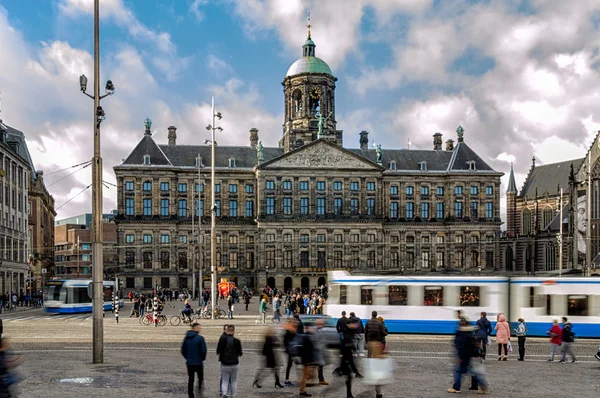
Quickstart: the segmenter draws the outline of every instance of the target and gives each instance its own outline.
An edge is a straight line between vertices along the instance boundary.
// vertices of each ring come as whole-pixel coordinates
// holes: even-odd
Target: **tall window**
[[[178,202],[178,213],[179,217],[186,217],[187,215],[187,200],[183,199],[180,199]]]
[[[284,180],[282,185],[284,190],[288,190],[288,191],[292,189],[292,181],[290,180]]]
[[[246,201],[246,217],[254,217],[254,202],[250,200]]]
[[[342,213],[343,199],[341,198],[335,198],[334,201],[334,214],[339,215],[343,214]]]
[[[310,262],[309,261],[309,252],[307,251],[301,251],[300,254],[300,265],[302,268],[306,268],[309,267]]]
[[[125,215],[129,216],[133,216],[134,214],[134,199],[132,198],[127,198],[126,200]]]
[[[443,202],[440,202],[436,203],[436,218],[439,219],[443,219],[444,217],[444,204]]]
[[[398,268],[399,266],[399,253],[396,251],[391,251],[390,254],[390,267],[393,268]]]
[[[394,219],[398,218],[398,202],[391,202],[390,205],[390,218]]]
[[[229,203],[229,216],[232,217],[237,217],[238,215],[238,204],[237,200],[230,200]]]
[[[479,217],[478,216],[478,202],[476,201],[471,201],[470,204],[470,217],[475,218]]]
[[[125,254],[125,264],[127,268],[134,268],[135,264],[135,252],[133,251],[127,251]]]
[[[444,188],[443,186],[439,186],[437,187],[436,188],[436,196],[443,196],[444,194]]]
[[[198,200],[197,198],[195,201],[195,208],[196,206],[195,215],[198,217],[203,217],[204,215],[204,200],[202,199]]]
[[[300,181],[299,185],[299,189],[303,191],[307,191],[309,188],[309,182],[307,181]]]
[[[169,214],[169,199],[161,199],[161,210],[160,215],[163,216],[168,216]]]
[[[414,187],[412,186],[406,186],[405,190],[405,194],[408,196],[410,196],[414,195]]]
[[[334,181],[333,186],[333,190],[336,191],[342,191],[343,187],[343,185],[341,181]]]
[[[275,184],[274,180],[266,180],[265,185],[265,189],[270,190],[276,189],[275,188]]]
[[[170,236],[167,234],[161,234],[160,240],[161,238],[161,244],[168,244],[170,240]]]
[[[485,191],[486,191],[486,195],[493,195],[493,186],[486,186]]]
[[[144,182],[143,183],[143,191],[148,192],[152,190],[152,182],[150,181],[146,181]]]
[[[461,186],[455,186],[455,195],[462,195],[463,193],[463,187]]]
[[[374,215],[375,201],[375,199],[373,198],[368,198],[366,202],[366,207],[367,205],[366,212],[367,210],[367,215]]]
[[[369,191],[375,191],[375,182],[367,182],[366,186],[366,190]]]
[[[166,269],[170,268],[170,252],[166,251],[162,251],[164,252],[161,252],[161,267],[162,269]]]
[[[464,217],[463,216],[463,202],[461,201],[456,201],[455,204],[455,217],[460,218]]]
[[[275,198],[273,197],[267,197],[266,200],[266,214],[271,215],[273,215],[275,212]]]
[[[394,185],[390,186],[390,195],[398,195],[398,187],[399,186]]]
[[[325,191],[326,186],[325,181],[317,181],[316,187],[317,191]]]
[[[359,189],[359,183],[355,181],[354,181],[350,183],[350,190],[353,192],[357,192]]]
[[[421,205],[421,218],[424,219],[429,219],[429,202],[422,202]]]
[[[421,195],[429,195],[429,187],[427,186],[421,186]]]
[[[436,255],[436,267],[441,268],[443,268],[445,265],[444,252],[437,252]]]
[[[353,215],[357,215],[359,211],[359,199],[355,198],[352,198],[350,201],[350,213]]]
[[[178,255],[178,266],[180,269],[184,269],[188,268],[187,253],[188,252],[179,252]]]
[[[267,249],[265,253],[266,265],[267,266],[272,269],[276,268],[275,267],[275,249]]]
[[[216,217],[220,217],[221,215],[221,200],[215,200],[215,215]]]
[[[532,228],[532,226],[531,213],[529,209],[525,209],[522,214],[522,233],[526,235],[531,234]]]
[[[238,253],[234,251],[231,251],[229,255],[229,266],[231,269],[235,269],[238,268]]]
[[[198,193],[203,193],[204,191],[204,184],[202,183],[198,184],[197,182],[195,185],[195,191]]]
[[[493,216],[493,206],[492,202],[486,202],[485,206],[486,218],[492,218]]]
[[[237,193],[238,191],[238,185],[236,184],[229,184],[229,193]]]
[[[146,269],[151,269],[152,267],[152,252],[144,252],[143,255],[143,268]]]
[[[283,213],[286,215],[291,215],[292,213],[292,198],[290,197],[287,197],[283,198]]]
[[[430,266],[430,252],[425,250],[421,251],[421,267],[424,268],[429,268]]]
[[[148,198],[147,198],[143,200],[143,215],[146,216],[151,216],[152,214],[152,199]]]
[[[169,190],[169,183],[167,182],[161,182],[160,185],[160,190],[163,192],[168,192]]]
[[[317,198],[317,215],[325,215],[325,198]]]
[[[178,191],[179,193],[183,193],[187,192],[187,183],[179,183],[178,186]]]
[[[215,193],[220,193],[221,191],[221,185],[222,184],[218,183],[214,185]]]
[[[133,191],[134,189],[134,182],[132,181],[126,181],[125,184],[125,190],[128,191]]]
[[[556,251],[553,242],[548,242],[546,246],[546,271],[552,271],[556,269]]]
[[[245,189],[246,193],[253,193],[253,185],[251,184],[246,184]]]
[[[406,205],[406,218],[409,219],[415,218],[414,217],[414,202],[407,202]]]
[[[470,187],[470,194],[473,195],[478,195],[478,186],[473,185],[473,186]]]

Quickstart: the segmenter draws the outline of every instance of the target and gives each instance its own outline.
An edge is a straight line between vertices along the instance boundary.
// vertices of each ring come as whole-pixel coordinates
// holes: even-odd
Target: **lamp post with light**
[[[84,75],[80,75],[80,88],[82,93],[94,100],[94,155],[92,163],[92,226],[91,230],[92,252],[92,283],[93,333],[93,363],[103,363],[103,281],[104,277],[103,272],[102,201],[102,162],[100,146],[100,124],[105,118],[105,114],[100,104],[100,100],[115,93],[115,88],[111,80],[106,81],[106,94],[100,96],[99,22],[99,0],[94,0],[94,96],[86,92],[88,78]]]
[[[216,274],[216,212],[215,189],[215,147],[217,144],[215,140],[215,131],[223,132],[223,128],[215,126],[216,122],[216,119],[221,120],[222,116],[221,112],[215,112],[215,100],[212,96],[212,124],[207,125],[206,129],[212,132],[211,140],[205,140],[205,144],[211,143],[211,242],[211,301],[212,305],[211,318],[215,320],[215,308],[217,297],[216,291],[217,287]]]

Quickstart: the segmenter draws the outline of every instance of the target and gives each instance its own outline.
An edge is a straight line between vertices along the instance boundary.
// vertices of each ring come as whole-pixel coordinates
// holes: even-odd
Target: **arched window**
[[[532,225],[531,212],[529,209],[525,209],[522,214],[522,234],[528,235],[531,234],[532,230]]]
[[[556,250],[553,242],[548,242],[546,246],[545,254],[546,258],[546,270],[548,271],[552,271],[556,269]]]
[[[292,101],[293,117],[297,117],[301,115],[302,111],[302,95],[301,91],[299,89],[295,90],[292,96]]]
[[[542,226],[544,230],[547,229],[552,220],[554,213],[552,209],[548,207],[543,210],[542,215]]]
[[[334,111],[333,94],[333,93],[330,89],[327,93],[327,106],[326,110],[327,114]]]

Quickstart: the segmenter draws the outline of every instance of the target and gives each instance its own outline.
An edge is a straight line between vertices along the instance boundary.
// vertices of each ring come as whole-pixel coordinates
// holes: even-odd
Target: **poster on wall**
[[[577,228],[576,229],[577,249],[579,253],[586,254],[586,234],[588,218],[587,216],[586,199],[586,191],[579,191],[578,194],[577,204],[576,223]]]

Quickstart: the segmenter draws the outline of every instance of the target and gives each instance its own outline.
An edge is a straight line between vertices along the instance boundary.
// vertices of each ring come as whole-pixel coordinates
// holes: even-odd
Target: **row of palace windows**
[[[191,212],[188,206],[188,201],[185,199],[179,199],[177,202],[177,216],[182,217],[186,217],[191,216]],[[153,199],[149,198],[145,198],[143,201],[143,216],[153,216]],[[127,198],[125,202],[125,216],[135,216],[135,202],[133,198]],[[170,216],[170,199],[160,199],[160,216]],[[202,199],[195,199],[195,212],[194,217],[203,217],[204,213],[205,201]],[[254,217],[254,201],[248,199],[245,203],[244,213],[246,217]],[[237,217],[239,216],[237,200],[229,200],[229,217]],[[221,200],[217,199],[215,202],[215,212],[217,217],[221,217]]]
[[[152,181],[144,181],[142,184],[142,190],[145,192],[152,192]],[[188,183],[177,183],[177,191],[180,193],[186,193],[188,190]],[[170,182],[160,182],[160,192],[169,192],[170,186]],[[129,180],[125,182],[125,191],[130,192],[134,192],[134,182]],[[229,184],[228,189],[228,193],[238,193],[238,184]],[[195,192],[203,193],[205,188],[203,183],[199,184],[197,182],[195,185]],[[245,193],[254,193],[254,184],[245,184]],[[221,193],[221,184],[216,182],[215,187],[215,193]]]

